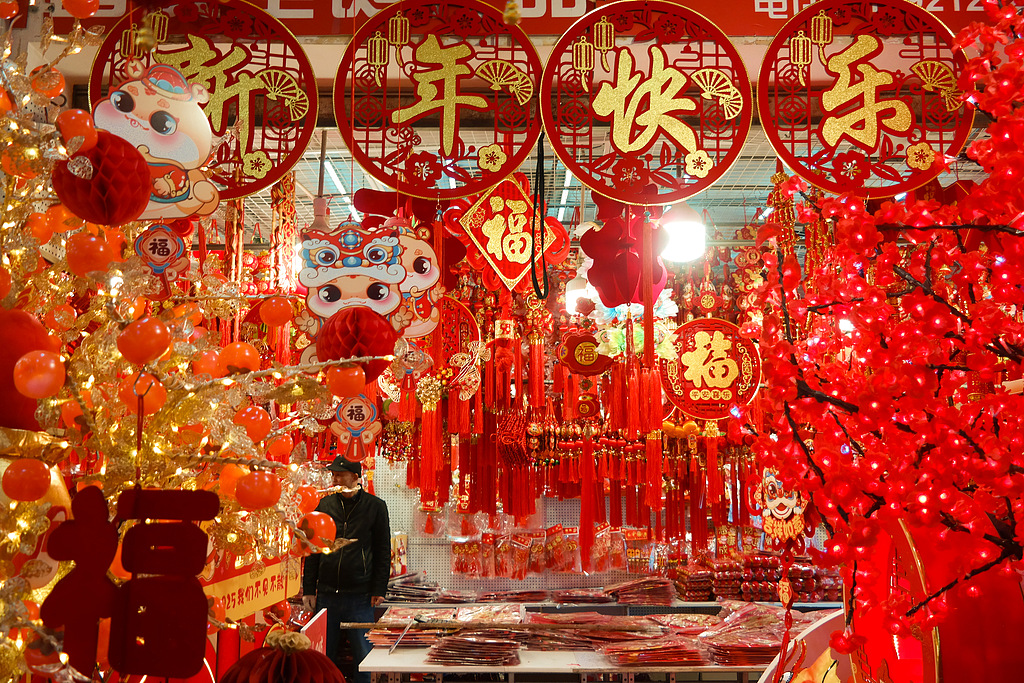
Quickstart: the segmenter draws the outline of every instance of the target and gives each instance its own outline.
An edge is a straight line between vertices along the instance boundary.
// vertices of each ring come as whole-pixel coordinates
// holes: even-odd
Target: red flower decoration
[[[884,36],[890,36],[904,30],[905,24],[904,18],[901,12],[891,7],[881,6],[874,14],[872,18],[872,26],[877,33]]]
[[[183,23],[194,23],[198,21],[199,17],[199,10],[196,4],[191,2],[183,2],[175,6],[174,13],[176,18]]]
[[[413,154],[408,158],[405,164],[405,173],[407,181],[415,185],[423,185],[430,186],[442,176],[442,169],[437,156],[425,151]]]
[[[629,13],[615,13],[607,16],[607,20],[613,24],[616,32],[625,32],[631,30],[633,27],[633,16]]]
[[[611,308],[627,303],[642,303],[641,281],[642,265],[642,237],[645,220],[644,212],[631,208],[627,219],[623,215],[626,205],[593,193],[593,198],[598,207],[598,219],[605,221],[601,228],[588,230],[580,239],[580,247],[594,262],[588,273],[588,280],[598,292],[604,305]],[[654,298],[658,298],[665,284],[668,274],[659,256],[667,243],[667,234],[655,223],[653,227],[653,260]],[[662,213],[656,209],[651,212],[651,220],[657,220]]]
[[[478,12],[470,9],[461,9],[452,13],[450,21],[453,32],[460,36],[465,37],[479,34],[480,30],[480,16]]]
[[[221,22],[221,29],[225,36],[235,40],[248,36],[252,33],[252,18],[238,11],[226,11],[222,17]]]
[[[420,6],[408,9],[405,14],[406,18],[409,19],[410,26],[417,27],[426,25],[431,19],[429,8]]]
[[[678,17],[668,14],[663,14],[654,22],[653,29],[660,43],[675,43],[683,34],[684,28]]]
[[[633,188],[647,184],[649,173],[644,163],[639,159],[635,157],[624,157],[616,163],[613,169],[616,185],[625,188]]]
[[[864,155],[853,151],[837,154],[833,162],[833,170],[832,174],[838,184],[845,188],[853,188],[860,187],[865,179],[870,175],[870,163]]]

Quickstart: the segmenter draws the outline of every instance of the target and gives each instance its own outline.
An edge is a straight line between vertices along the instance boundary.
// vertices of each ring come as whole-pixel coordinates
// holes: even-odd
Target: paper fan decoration
[[[727,120],[734,118],[742,111],[742,97],[740,92],[733,84],[727,75],[718,69],[704,68],[694,72],[691,78],[692,82],[700,88],[702,98],[707,99],[715,99],[723,109]]]

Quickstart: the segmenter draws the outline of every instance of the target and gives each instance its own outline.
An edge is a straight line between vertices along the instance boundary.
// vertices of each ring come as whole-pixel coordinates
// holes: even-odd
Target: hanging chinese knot
[[[661,362],[662,383],[667,396],[684,414],[697,419],[714,420],[728,417],[733,406],[747,405],[753,398],[760,382],[761,364],[757,349],[750,340],[740,336],[738,326],[726,321],[711,318],[694,320],[679,327],[673,335],[672,342],[678,358]]]
[[[493,186],[520,166],[530,153],[541,131],[534,94],[541,74],[541,63],[528,37],[519,27],[505,24],[501,11],[481,2],[462,0],[441,4],[422,2],[396,3],[377,13],[356,32],[340,64],[335,83],[335,114],[342,135],[357,161],[371,176],[393,188],[420,197],[447,199],[472,195]],[[470,88],[470,81],[487,85],[485,89]],[[471,138],[462,132],[467,127],[474,128]]]
[[[864,197],[889,197],[922,186],[945,170],[947,158],[957,156],[970,134],[974,112],[956,84],[967,61],[961,50],[954,48],[953,34],[930,13],[905,0],[895,0],[880,4],[826,0],[805,9],[788,22],[769,45],[759,76],[758,110],[767,138],[786,165],[815,186],[836,193],[851,192]]]
[[[220,188],[220,199],[229,200],[247,196],[275,184],[296,164],[308,146],[317,122],[316,80],[310,63],[296,39],[280,21],[261,9],[239,0],[214,3],[183,2],[167,5],[146,17],[146,23],[159,26],[153,51],[144,50],[138,36],[142,10],[134,9],[115,23],[99,50],[90,75],[89,96],[94,106],[129,78],[129,65],[141,63],[146,68],[158,63],[172,67],[203,95],[186,101],[173,93],[154,103],[147,102],[155,97],[125,98],[118,106],[153,128],[150,149],[158,149],[161,136],[174,135],[181,107],[201,107],[209,121],[213,136],[224,138],[208,159],[190,159],[184,173],[202,169]],[[164,43],[168,36],[182,36]]]
[[[645,205],[672,203],[701,192],[720,178],[738,156],[750,127],[752,108],[750,84],[741,57],[720,29],[700,15],[674,3],[627,1],[604,5],[581,18],[555,45],[546,66],[541,87],[542,112],[546,130],[556,155],[580,181],[595,191],[628,204]]]

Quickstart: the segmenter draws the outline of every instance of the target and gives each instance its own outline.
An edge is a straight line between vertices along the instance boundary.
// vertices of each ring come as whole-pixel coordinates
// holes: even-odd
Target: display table
[[[588,674],[621,674],[623,683],[633,683],[634,674],[645,673],[667,673],[669,683],[675,683],[677,673],[718,673],[733,674],[737,683],[748,683],[751,673],[758,674],[766,667],[746,667],[709,665],[685,666],[622,667],[613,665],[600,653],[586,650],[558,651],[521,650],[519,665],[498,667],[474,666],[455,666],[434,664],[426,662],[427,648],[399,648],[389,655],[386,649],[374,648],[359,666],[361,671],[386,675],[386,683],[400,683],[403,674],[507,673],[509,683],[514,683],[516,674],[577,674],[582,682]]]

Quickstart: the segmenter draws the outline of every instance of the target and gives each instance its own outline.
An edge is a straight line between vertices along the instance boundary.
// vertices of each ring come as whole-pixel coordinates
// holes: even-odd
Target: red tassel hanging
[[[533,331],[529,336],[530,342],[530,367],[529,376],[530,406],[538,410],[544,407],[545,401],[544,385],[546,373],[546,361],[543,335]]]
[[[583,433],[582,478],[580,493],[580,556],[583,561],[583,571],[590,571],[590,552],[594,545],[594,526],[596,522],[595,509],[595,488],[596,474],[594,470],[594,451],[593,444],[590,439],[590,430],[585,428]]]
[[[690,556],[694,558],[705,554],[707,550],[707,522],[706,518],[704,480],[703,474],[699,469],[698,460],[695,456],[691,458],[690,479],[691,484],[690,493],[691,552]]]
[[[433,504],[437,496],[438,476],[443,464],[442,424],[439,406],[441,395],[441,382],[434,377],[424,377],[419,382],[416,392],[422,404],[420,455],[420,499],[422,504]]]
[[[416,404],[415,385],[412,373],[407,373],[403,379],[401,390],[399,406],[399,420],[406,422],[411,422],[415,420],[416,414]]]
[[[609,522],[612,527],[617,528],[622,527],[622,495],[623,495],[621,483],[620,479],[612,479],[610,482],[610,489]]]
[[[653,510],[658,511],[662,510],[662,447],[660,431],[654,431],[647,436],[645,453],[646,461],[645,494],[645,503]]]

